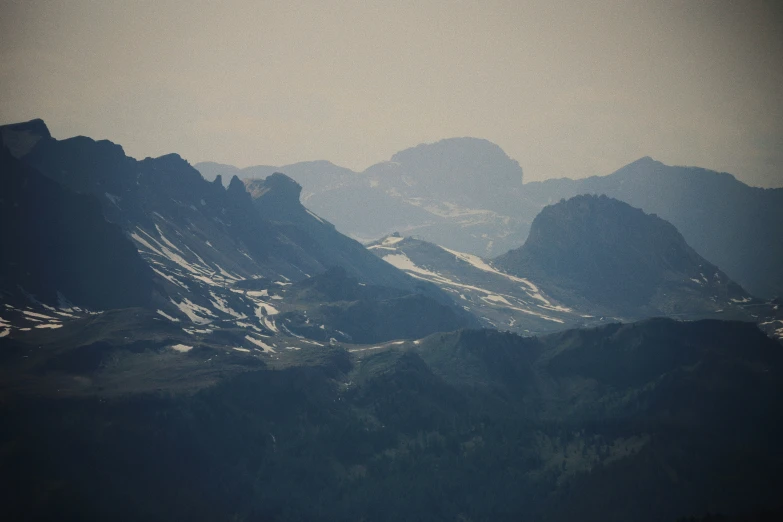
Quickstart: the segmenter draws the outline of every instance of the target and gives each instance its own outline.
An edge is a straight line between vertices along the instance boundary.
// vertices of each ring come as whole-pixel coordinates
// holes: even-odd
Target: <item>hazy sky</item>
[[[646,154],[666,163],[696,165],[732,173],[750,185],[783,186],[783,18],[778,2],[555,2],[495,1],[278,1],[208,2],[0,1],[0,123],[43,117],[57,139],[82,134],[119,142],[131,156],[144,157],[177,152],[193,163],[207,159],[242,166],[326,159],[359,171],[409,146],[455,136],[476,136],[495,142],[522,165],[527,180],[606,174]]]

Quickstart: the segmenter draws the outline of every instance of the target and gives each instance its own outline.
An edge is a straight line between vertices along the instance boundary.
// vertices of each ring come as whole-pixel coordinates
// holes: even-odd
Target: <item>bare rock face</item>
[[[262,180],[250,180],[243,184],[235,175],[229,186],[229,191],[241,189],[250,193],[257,206],[264,214],[269,214],[271,218],[276,214],[286,214],[303,210],[300,200],[302,188],[296,181],[281,173],[275,173]]]

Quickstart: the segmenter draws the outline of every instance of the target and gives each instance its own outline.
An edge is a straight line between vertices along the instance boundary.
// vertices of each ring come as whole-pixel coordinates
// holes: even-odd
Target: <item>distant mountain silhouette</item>
[[[654,215],[649,215],[623,202],[604,196],[585,195],[545,207],[533,222],[529,237],[523,246],[495,259],[494,264],[512,274],[529,277],[556,298],[568,304],[590,304],[621,317],[712,313],[750,298],[746,292],[715,266],[695,252],[673,225]]]
[[[453,138],[404,150],[358,174],[325,161],[300,163],[283,167],[252,167],[240,170],[229,166],[220,166],[225,177],[241,171],[240,177],[265,177],[275,171],[284,172],[304,186],[303,199],[310,208],[333,223],[342,232],[366,242],[397,231],[457,250],[485,257],[497,256],[524,242],[533,219],[544,206],[581,194],[604,194],[660,216],[675,225],[694,249],[755,295],[769,297],[783,294],[783,234],[783,189],[764,189],[747,186],[730,175],[699,168],[667,166],[648,157],[636,161],[607,176],[597,176],[579,180],[561,179],[522,184],[522,169],[495,144],[474,138]],[[205,163],[196,165],[207,177],[215,175],[217,166]]]
[[[522,187],[523,173],[519,163],[508,157],[500,147],[486,140],[474,138],[449,138],[430,144],[422,144],[399,152],[393,155],[390,162],[382,163],[368,169],[365,174],[377,176],[378,181],[409,197],[419,197],[452,202],[466,207],[479,208],[502,212],[507,211]]]
[[[287,174],[303,186],[302,199],[310,209],[332,222],[342,232],[362,241],[369,241],[396,231],[412,234],[448,247],[482,255],[496,255],[525,240],[514,231],[526,228],[512,216],[516,213],[522,187],[523,172],[518,163],[507,156],[500,147],[486,140],[466,137],[445,139],[431,144],[423,144],[398,152],[388,161],[380,162],[360,173],[323,161],[304,162],[280,167],[258,166],[243,169],[207,162],[195,165],[208,180],[220,174],[225,178],[235,174],[244,179],[264,178],[276,171]]]
[[[693,167],[668,166],[645,156],[610,175],[577,180],[561,179],[526,184],[524,188],[526,204],[530,205],[528,212],[535,214],[537,208],[580,194],[604,194],[623,201],[648,213],[654,213],[676,226],[688,243],[700,254],[719,267],[750,292],[761,297],[770,297],[783,294],[783,188],[765,189],[747,186],[729,174]]]

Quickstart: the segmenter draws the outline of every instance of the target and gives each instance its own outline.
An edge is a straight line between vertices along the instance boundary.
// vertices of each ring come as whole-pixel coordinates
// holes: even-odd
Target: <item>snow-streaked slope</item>
[[[389,236],[368,245],[368,249],[389,263],[416,278],[434,283],[451,294],[456,301],[479,318],[485,326],[526,333],[540,333],[559,330],[571,326],[600,322],[604,318],[595,318],[562,305],[543,293],[533,281],[503,272],[478,256],[457,251],[416,239],[397,236]]]

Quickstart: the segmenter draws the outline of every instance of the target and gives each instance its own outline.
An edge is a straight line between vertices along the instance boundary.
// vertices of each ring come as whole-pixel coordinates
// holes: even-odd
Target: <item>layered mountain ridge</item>
[[[0,135],[11,144],[0,163],[0,179],[14,188],[0,193],[4,240],[0,326],[0,431],[0,469],[15,471],[0,475],[0,514],[4,519],[143,520],[544,520],[659,521],[716,509],[730,514],[775,506],[782,494],[780,436],[782,353],[770,330],[783,332],[781,303],[756,300],[692,248],[672,224],[609,197],[581,196],[545,207],[536,217],[527,243],[510,233],[525,223],[507,214],[526,200],[520,167],[494,145],[475,139],[449,140],[404,151],[354,183],[352,173],[318,162],[297,165],[326,195],[366,199],[361,205],[341,207],[346,223],[381,222],[386,211],[418,229],[484,245],[510,243],[515,249],[495,260],[416,238],[391,235],[363,246],[306,205],[320,194],[272,167],[262,178],[241,180],[235,172],[207,181],[178,154],[139,160],[127,157],[119,144],[82,137],[55,141],[41,121],[0,127]],[[58,294],[67,284],[94,292],[93,282],[118,302],[69,306]],[[60,261],[73,282],[43,278]],[[41,283],[49,304],[30,297],[35,283]],[[682,321],[705,316],[751,320],[762,324],[724,320]],[[657,313],[676,317],[633,321]],[[129,277],[141,265],[143,278]]]
[[[748,186],[729,174],[693,167],[669,166],[646,156],[606,176],[596,176],[579,180],[559,179],[525,184],[526,200],[536,205],[530,210],[535,214],[546,205],[581,194],[603,194],[625,202],[646,212],[655,214],[675,225],[690,245],[701,255],[719,267],[752,294],[767,298],[783,294],[783,269],[778,261],[783,258],[783,236],[779,233],[783,224],[783,188],[767,189]]]
[[[250,167],[245,169],[207,164],[195,165],[210,179],[219,171],[247,177],[264,177],[274,171],[286,172],[302,184],[308,206],[350,236],[368,242],[396,231],[463,252],[489,258],[495,257],[524,243],[534,218],[545,206],[582,194],[607,195],[659,216],[675,225],[694,249],[753,294],[768,298],[783,294],[783,269],[778,261],[783,257],[783,240],[779,231],[783,223],[783,189],[762,189],[746,185],[729,174],[692,167],[669,166],[648,157],[642,158],[608,175],[575,180],[562,179],[522,183],[522,169],[495,145],[483,140],[456,138],[407,149],[359,174],[327,162],[308,162],[278,167]]]
[[[521,167],[495,144],[483,139],[465,137],[445,139],[431,144],[423,144],[398,152],[389,160],[371,166],[360,173],[323,161],[304,162],[280,167],[259,166],[242,169],[213,163],[200,163],[196,166],[208,180],[218,175],[238,175],[244,179],[264,178],[275,172],[284,172],[303,185],[303,199],[310,209],[334,223],[339,230],[357,239],[367,241],[398,231],[408,235],[417,234],[433,242],[460,250],[485,254],[511,248],[525,237],[517,238],[513,231],[515,226],[514,209],[521,193],[523,174]]]

